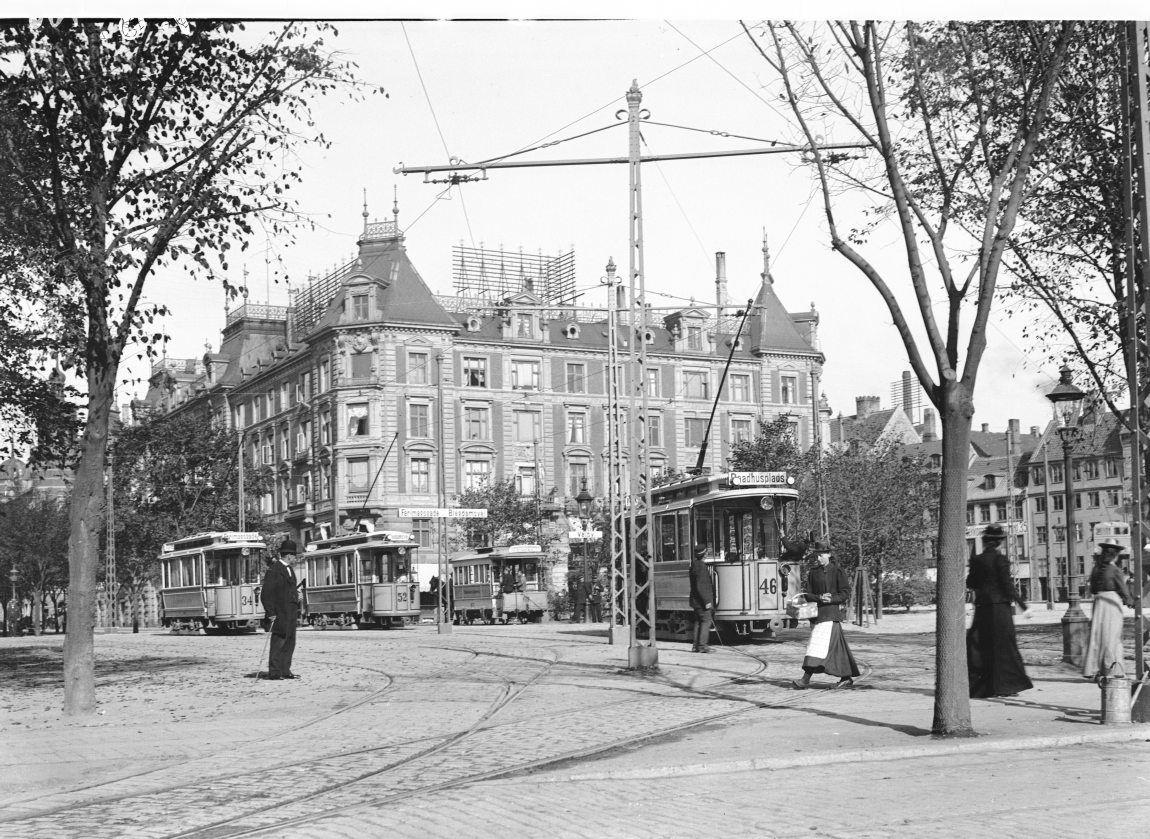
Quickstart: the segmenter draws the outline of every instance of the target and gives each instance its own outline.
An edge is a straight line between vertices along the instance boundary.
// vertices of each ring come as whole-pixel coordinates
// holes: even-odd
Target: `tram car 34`
[[[297,576],[303,583],[303,613],[308,624],[321,628],[361,626],[399,627],[420,622],[418,580],[414,564],[414,552],[419,543],[408,533],[389,531],[372,531],[327,538],[310,543],[294,563]]]
[[[258,595],[265,562],[266,546],[260,534],[252,532],[206,532],[164,543],[160,558],[162,623],[176,632],[194,632],[217,633],[255,630],[265,615]]]
[[[506,547],[480,548],[454,555],[451,559],[453,618],[455,623],[471,623],[478,619],[492,624],[496,621],[541,622],[547,607],[547,591],[544,581],[545,553],[539,544],[527,544]]]
[[[734,472],[686,477],[652,488],[652,528],[656,637],[669,640],[692,640],[693,614],[688,602],[690,590],[689,566],[694,546],[704,546],[715,589],[715,629],[727,638],[748,637],[760,631],[770,635],[786,618],[786,597],[800,591],[801,540],[787,538],[794,529],[795,507],[798,495],[793,478],[784,472]]]

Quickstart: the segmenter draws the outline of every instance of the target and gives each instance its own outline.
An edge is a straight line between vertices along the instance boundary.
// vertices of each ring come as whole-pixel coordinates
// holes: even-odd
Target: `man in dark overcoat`
[[[694,549],[689,571],[690,585],[689,604],[695,615],[695,626],[693,652],[710,653],[709,641],[714,611],[714,589],[710,569],[704,561],[707,551],[706,545],[698,545]]]
[[[296,544],[289,538],[281,544],[278,559],[273,561],[264,576],[261,593],[261,600],[266,616],[271,622],[268,673],[260,677],[273,680],[299,678],[290,670],[296,641],[296,627],[299,610],[299,600],[296,577],[291,565],[296,555]]]

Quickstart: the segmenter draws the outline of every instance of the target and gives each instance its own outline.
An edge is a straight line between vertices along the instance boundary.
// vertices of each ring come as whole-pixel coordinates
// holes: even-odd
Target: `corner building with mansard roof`
[[[274,470],[274,492],[258,500],[263,512],[301,544],[315,537],[323,524],[334,534],[357,520],[414,533],[424,545],[434,546],[438,528],[431,519],[399,519],[400,507],[436,507],[480,481],[516,479],[524,495],[538,494],[556,514],[568,507],[584,481],[595,497],[606,496],[607,313],[566,310],[537,294],[531,277],[523,278],[518,290],[497,300],[434,294],[408,257],[396,219],[366,224],[355,260],[295,292],[290,308],[248,303],[228,313],[220,349],[197,359],[167,359],[156,364],[142,408],[153,416],[198,409],[242,430],[248,461]],[[812,376],[822,369],[815,310],[788,314],[775,292],[764,239],[764,263],[751,313],[737,346],[712,427],[706,465],[723,470],[734,442],[754,435],[756,419],[790,415],[801,446],[814,442]],[[714,309],[687,305],[677,311],[651,311],[647,333],[650,455],[655,473],[693,467],[738,322],[735,304],[720,318]],[[715,286],[718,299],[726,302],[725,257],[717,254]]]

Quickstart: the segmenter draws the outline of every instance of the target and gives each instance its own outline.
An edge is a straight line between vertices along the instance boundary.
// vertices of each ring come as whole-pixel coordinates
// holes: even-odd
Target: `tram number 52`
[[[759,589],[762,594],[776,595],[778,592],[778,580],[773,577],[772,578],[763,580]]]

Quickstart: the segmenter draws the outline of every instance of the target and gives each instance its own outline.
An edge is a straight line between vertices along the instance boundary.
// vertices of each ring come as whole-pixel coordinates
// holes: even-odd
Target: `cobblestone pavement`
[[[714,656],[691,655],[684,645],[663,645],[658,674],[640,675],[622,669],[625,651],[605,644],[602,629],[561,625],[460,628],[442,637],[426,626],[402,632],[301,632],[296,661],[300,681],[271,683],[253,679],[266,636],[194,637],[153,634],[98,637],[100,716],[80,723],[59,717],[59,639],[12,639],[0,649],[0,749],[16,757],[0,769],[0,837],[152,837],[448,835],[472,828],[504,835],[693,836],[719,829],[733,836],[981,835],[1031,814],[1023,836],[1045,835],[1043,825],[1075,823],[1086,836],[1094,818],[1105,814],[1110,828],[1148,816],[1149,733],[1117,732],[1127,742],[1068,744],[1115,732],[1097,725],[1097,689],[1057,665],[1056,626],[1023,632],[1023,646],[1037,688],[1024,699],[972,703],[988,749],[1008,737],[1063,738],[1063,747],[956,751],[927,737],[934,649],[930,633],[891,631],[915,625],[909,620],[849,636],[866,673],[855,691],[787,689],[802,654],[803,631],[785,634],[781,641],[719,650]],[[816,822],[808,819],[832,789],[850,804]]]

